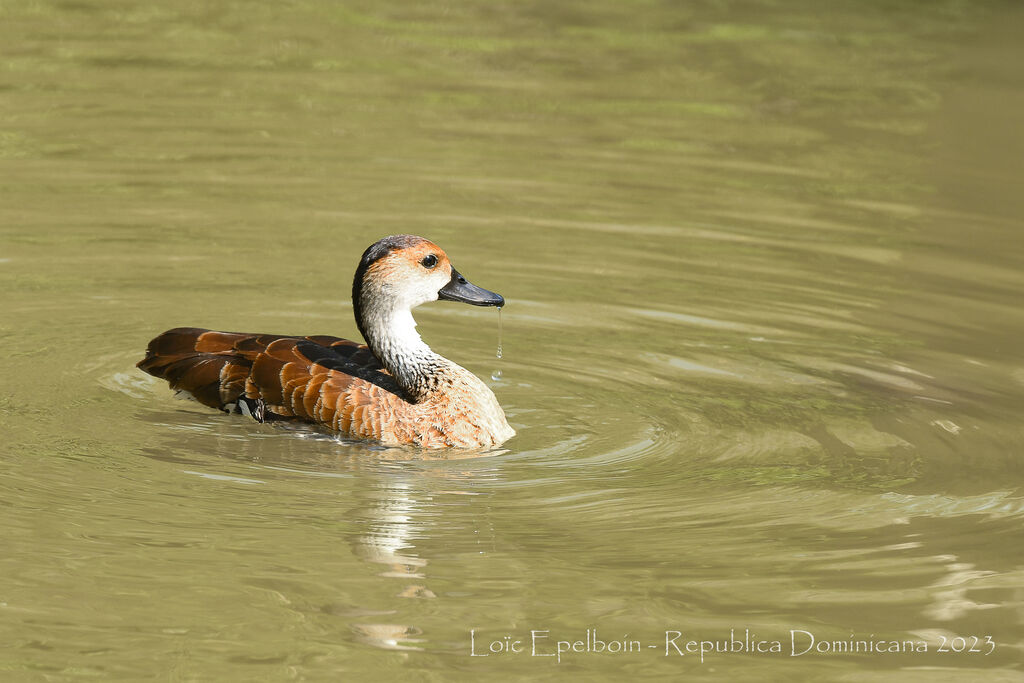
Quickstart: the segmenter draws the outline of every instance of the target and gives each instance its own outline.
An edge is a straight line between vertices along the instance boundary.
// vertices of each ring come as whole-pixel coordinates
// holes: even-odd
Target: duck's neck
[[[416,323],[409,308],[395,308],[388,310],[379,310],[364,316],[360,323],[361,330],[371,350],[400,386],[418,403],[444,387],[449,378],[447,373],[452,363],[431,350],[416,331]]]

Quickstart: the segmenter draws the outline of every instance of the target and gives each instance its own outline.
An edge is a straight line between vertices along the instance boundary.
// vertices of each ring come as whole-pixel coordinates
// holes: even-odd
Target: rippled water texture
[[[1024,629],[1024,311],[1024,133],[1024,11],[1011,2],[452,2],[40,2],[0,3],[0,518],[0,678],[7,680],[582,680],[685,677],[698,680],[1020,680]],[[257,332],[358,336],[347,294],[359,253],[376,238],[401,231],[425,235],[443,246],[466,277],[506,296],[500,361],[495,311],[439,302],[417,313],[425,340],[490,382],[519,434],[499,453],[476,459],[434,459],[221,415],[181,400],[133,367],[152,335],[178,324]],[[541,655],[557,640],[638,640],[640,652],[570,652],[558,659],[481,649],[530,636],[548,630]],[[666,655],[666,630],[686,641],[743,638],[747,630],[785,651]],[[929,652],[790,652],[792,629],[825,641],[916,641]],[[939,651],[975,637],[979,652]]]

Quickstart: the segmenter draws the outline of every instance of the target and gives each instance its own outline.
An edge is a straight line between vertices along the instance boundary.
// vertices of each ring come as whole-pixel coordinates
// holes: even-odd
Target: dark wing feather
[[[336,429],[346,429],[370,385],[377,385],[405,403],[408,398],[367,347],[352,341],[330,336],[302,337],[221,332],[197,328],[175,328],[150,341],[146,357],[137,364],[145,372],[168,381],[172,389],[188,392],[204,405],[228,411],[242,399],[249,407],[259,405],[261,417],[267,413],[279,417],[296,417],[326,424]]]

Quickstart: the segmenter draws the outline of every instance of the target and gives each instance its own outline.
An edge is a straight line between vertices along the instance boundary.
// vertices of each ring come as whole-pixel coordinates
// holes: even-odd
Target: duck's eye
[[[438,259],[436,255],[432,254],[428,254],[428,255],[421,259],[420,264],[425,267],[429,269],[434,267],[438,264]]]

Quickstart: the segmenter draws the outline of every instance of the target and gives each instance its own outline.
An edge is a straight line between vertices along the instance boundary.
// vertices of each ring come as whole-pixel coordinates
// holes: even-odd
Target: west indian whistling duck
[[[356,322],[367,345],[331,336],[286,336],[222,332],[193,328],[173,328],[153,339],[138,367],[153,376],[168,380],[171,388],[215,409],[249,415],[261,422],[275,420],[303,420],[349,436],[376,440],[386,445],[414,445],[429,448],[476,448],[496,446],[515,435],[492,391],[477,376],[431,350],[417,332],[411,310],[423,303],[440,299],[482,306],[504,306],[504,297],[469,283],[452,265],[444,251],[427,239],[411,235],[395,235],[378,240],[363,253],[354,277],[352,297]]]

